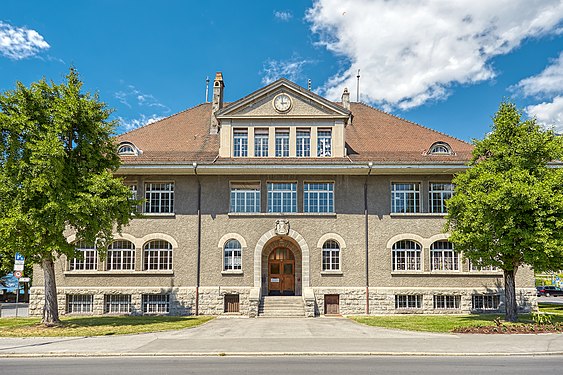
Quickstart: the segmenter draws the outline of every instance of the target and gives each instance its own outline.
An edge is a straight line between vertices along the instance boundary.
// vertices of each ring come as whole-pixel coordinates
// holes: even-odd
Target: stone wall
[[[373,315],[384,314],[451,314],[484,313],[503,313],[505,304],[503,289],[492,290],[488,288],[484,289],[467,288],[439,289],[414,288],[408,289],[395,289],[369,288],[369,314]],[[343,315],[361,315],[366,313],[366,293],[365,288],[313,288],[315,294],[316,308],[316,315],[324,315],[325,310],[324,301],[324,295],[339,295],[339,312]],[[519,312],[537,311],[537,299],[535,289],[523,289],[516,290]],[[498,310],[478,310],[472,308],[472,295],[486,295],[489,294],[500,294],[500,304]],[[421,308],[395,309],[395,295],[422,295],[422,301]],[[453,295],[460,296],[460,309],[434,309],[434,295]]]

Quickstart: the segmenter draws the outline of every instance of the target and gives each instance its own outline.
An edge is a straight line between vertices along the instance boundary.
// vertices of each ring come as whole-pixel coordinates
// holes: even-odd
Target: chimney
[[[350,96],[349,92],[347,88],[345,88],[343,93],[342,96],[342,105],[345,109],[350,110]]]
[[[217,72],[214,80],[213,89],[212,108],[211,123],[210,134],[217,134],[219,129],[219,124],[217,119],[215,116],[216,112],[223,108],[223,96],[224,86],[223,77],[221,72]]]

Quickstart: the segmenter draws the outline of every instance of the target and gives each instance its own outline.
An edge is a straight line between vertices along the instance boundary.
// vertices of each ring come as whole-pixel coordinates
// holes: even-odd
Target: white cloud
[[[23,27],[16,27],[0,21],[0,53],[9,58],[15,60],[19,60],[35,56],[43,50],[47,50],[51,47],[37,31]]]
[[[397,108],[406,109],[421,105],[428,101],[447,98],[452,84],[471,84],[490,79],[496,75],[491,63],[491,57],[510,52],[526,38],[540,36],[550,32],[558,32],[563,14],[563,3],[559,0],[504,0],[486,1],[460,0],[453,2],[446,1],[380,0],[316,0],[305,16],[311,24],[311,30],[319,36],[319,44],[346,60],[346,68],[329,79],[324,86],[324,94],[332,99],[339,99],[345,86],[354,92],[357,69],[361,69],[361,100]]]
[[[301,78],[301,75],[303,67],[308,64],[313,63],[313,61],[303,59],[293,58],[285,61],[275,60],[268,60],[263,64],[263,68],[261,72],[263,74],[262,81],[263,84],[269,84],[282,77],[286,78],[292,81],[296,81]]]
[[[293,16],[291,12],[287,11],[274,11],[274,17],[282,21],[286,22],[290,20]]]
[[[557,94],[563,92],[563,52],[561,52],[558,59],[554,60],[552,64],[545,68],[540,74],[522,80],[514,87],[521,90],[524,95],[529,96],[540,95]]]
[[[117,117],[120,124],[120,128],[125,132],[130,131],[135,129],[155,122],[160,120],[164,118],[163,116],[158,116],[157,114],[153,114],[149,116],[141,114],[139,118],[133,119],[125,119],[121,117]]]
[[[563,133],[563,96],[557,96],[550,102],[545,102],[535,105],[531,105],[526,107],[525,111],[531,116],[536,118],[539,123],[547,127],[553,127],[557,133]]]
[[[114,94],[115,98],[120,102],[130,108],[132,108],[132,103],[140,107],[149,107],[160,108],[166,113],[170,112],[170,108],[163,104],[152,95],[150,94],[146,94],[142,92],[132,85],[128,85],[126,90],[119,91]]]

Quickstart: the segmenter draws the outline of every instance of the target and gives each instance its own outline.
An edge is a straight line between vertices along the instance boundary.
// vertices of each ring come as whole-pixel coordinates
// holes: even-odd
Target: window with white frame
[[[248,156],[248,129],[233,129],[233,157],[244,157]]]
[[[434,295],[433,297],[434,309],[459,309],[461,301],[461,296],[457,295]]]
[[[147,242],[144,246],[144,263],[143,270],[172,270],[172,245],[168,242],[164,240],[154,240]]]
[[[242,269],[242,247],[239,241],[235,239],[231,239],[225,243],[224,248],[224,271],[234,271]]]
[[[97,270],[98,264],[98,254],[96,249],[94,245],[85,243],[81,241],[75,245],[75,252],[76,256],[69,260],[68,271],[76,271]]]
[[[118,154],[121,155],[126,155],[130,156],[133,155],[137,155],[137,151],[133,145],[126,143],[122,144],[118,147]]]
[[[269,129],[255,129],[254,136],[254,153],[256,157],[267,157],[268,155]]]
[[[453,244],[446,240],[440,240],[442,241],[437,241],[431,244],[430,248],[431,268],[432,271],[459,271],[459,258],[458,253],[454,251]]]
[[[422,306],[422,295],[416,294],[418,295],[395,295],[395,309],[420,309]]]
[[[284,213],[293,212],[297,212],[297,184],[292,182],[290,183],[267,183],[268,197],[268,212],[280,212]]]
[[[477,260],[479,261],[473,261],[469,260],[469,267],[470,271],[478,272],[483,271],[499,271],[498,267],[497,267],[490,265],[484,265],[482,259]]]
[[[261,211],[260,196],[260,183],[231,182],[230,189],[230,212],[255,213]]]
[[[420,183],[392,183],[392,194],[391,198],[392,204],[391,213],[417,213],[421,212],[420,201]]]
[[[67,307],[67,313],[71,314],[75,313],[76,314],[93,313],[93,295],[66,294]]]
[[[317,155],[320,157],[330,157],[332,153],[332,133],[330,129],[319,129],[317,132]]]
[[[107,270],[134,270],[135,266],[135,248],[133,243],[129,241],[125,240],[116,240],[108,247],[106,265],[107,263]]]
[[[296,134],[296,157],[311,157],[310,149],[311,133],[309,129],[297,129]]]
[[[304,206],[303,208],[304,212],[313,213],[330,213],[334,212],[334,183],[330,182],[312,183],[314,182],[305,182],[303,191],[304,199]]]
[[[131,295],[127,294],[118,294],[114,295],[104,295],[104,312],[107,314],[127,314],[131,313]]]
[[[438,142],[434,144],[433,144],[430,149],[428,153],[430,154],[437,155],[450,155],[451,153],[451,147],[446,143],[442,142]]]
[[[289,157],[289,129],[275,129],[275,157]]]
[[[480,295],[472,295],[472,303],[473,309],[478,310],[498,310],[500,303],[500,295],[496,294],[484,294]]]
[[[451,183],[432,183],[432,181],[429,185],[429,197],[430,213],[447,213],[446,203],[445,205],[446,200],[452,197],[454,190],[454,185]]]
[[[138,198],[138,187],[136,183],[126,183],[126,186],[128,186],[130,190],[130,200],[135,202]],[[130,212],[135,213],[140,211],[140,206],[134,205],[132,203],[132,208]]]
[[[174,213],[174,182],[166,182],[164,183],[145,183],[145,213]]]
[[[328,240],[323,244],[322,251],[322,271],[340,271],[340,247],[337,241],[332,240]]]
[[[142,304],[143,314],[162,314],[169,313],[170,299],[170,294],[142,294]]]
[[[393,271],[421,271],[421,245],[415,241],[409,240],[402,240],[395,243],[392,248],[392,253]]]

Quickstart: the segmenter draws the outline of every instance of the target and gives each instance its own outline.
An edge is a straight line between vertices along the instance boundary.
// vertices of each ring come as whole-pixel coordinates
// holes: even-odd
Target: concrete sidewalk
[[[167,355],[171,356],[230,355],[445,355],[563,355],[563,334],[517,335],[482,335],[440,334],[393,330],[364,326],[344,318],[268,318],[248,319],[219,318],[196,328],[174,331],[120,336],[55,338],[0,338],[0,356],[136,356]]]

